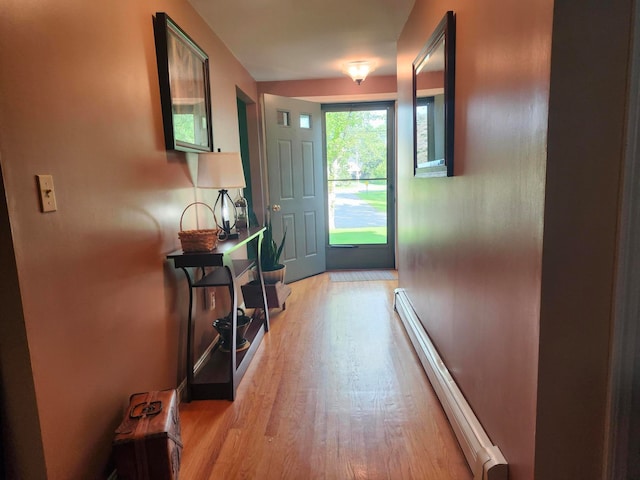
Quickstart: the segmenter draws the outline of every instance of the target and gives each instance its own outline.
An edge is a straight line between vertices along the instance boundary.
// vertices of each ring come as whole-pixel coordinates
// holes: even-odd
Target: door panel
[[[307,256],[314,255],[318,255],[317,240],[316,233],[318,229],[315,212],[306,212],[304,216],[305,224],[305,244],[307,248],[305,255]]]
[[[314,161],[314,150],[312,142],[304,141],[306,142],[302,142],[302,154],[303,176],[303,195],[308,198],[315,197],[316,193],[315,188]]]
[[[271,211],[274,234],[276,241],[282,238],[283,232],[287,232],[285,245],[281,261],[287,265],[286,282],[292,282],[324,271],[326,255],[324,241],[326,234],[324,202],[321,115],[320,104],[266,94],[263,98],[267,151],[267,168],[270,206],[279,205],[280,211]]]
[[[287,231],[287,238],[283,252],[283,261],[285,264],[296,260],[298,256],[296,251],[297,239],[296,237],[297,233],[295,218],[295,214],[286,213],[283,214],[281,219],[282,223],[282,231]]]
[[[279,174],[280,182],[279,186],[280,196],[280,200],[287,199],[292,199],[294,194],[293,179],[293,171],[292,148],[291,142],[279,140],[278,143],[278,156],[277,160],[279,167]]]

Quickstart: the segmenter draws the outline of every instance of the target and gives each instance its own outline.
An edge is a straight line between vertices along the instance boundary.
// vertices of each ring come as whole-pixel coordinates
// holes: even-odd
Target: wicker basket
[[[184,215],[188,208],[195,205],[203,205],[207,207],[213,215],[213,211],[207,204],[200,202],[193,202],[186,207],[183,211],[180,220],[180,230],[178,234],[181,244],[183,252],[187,253],[196,252],[206,252],[214,250],[217,246],[218,236],[218,229],[183,230],[182,224]]]

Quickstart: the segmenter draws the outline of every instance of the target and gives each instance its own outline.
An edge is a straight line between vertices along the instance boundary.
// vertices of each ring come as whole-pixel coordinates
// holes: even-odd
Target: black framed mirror
[[[455,15],[453,11],[448,11],[438,25],[413,63],[414,138],[414,176],[419,177],[430,177],[453,176],[454,124],[455,57]]]
[[[166,149],[190,152],[213,152],[213,136],[211,122],[211,100],[209,78],[209,60],[208,56],[166,13],[158,12],[154,18],[154,26],[162,111]]]

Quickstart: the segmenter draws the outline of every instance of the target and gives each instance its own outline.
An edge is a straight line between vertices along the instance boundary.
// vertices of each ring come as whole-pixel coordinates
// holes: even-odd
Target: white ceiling
[[[256,81],[274,81],[342,77],[343,64],[348,61],[373,60],[377,65],[372,75],[393,75],[396,71],[396,41],[416,0],[188,0],[253,77]]]

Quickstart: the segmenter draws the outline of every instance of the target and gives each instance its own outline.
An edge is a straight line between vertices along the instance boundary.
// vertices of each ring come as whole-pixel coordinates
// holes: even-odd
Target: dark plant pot
[[[232,334],[232,315],[231,312],[228,316],[218,319],[213,322],[213,326],[219,332],[221,339],[220,351],[231,352]],[[244,337],[252,320],[253,319],[245,314],[244,310],[239,308],[238,311],[237,320],[236,351],[241,351],[246,349],[250,346],[250,342]]]

